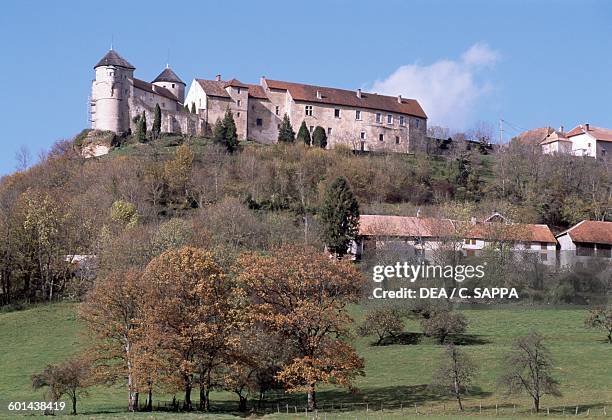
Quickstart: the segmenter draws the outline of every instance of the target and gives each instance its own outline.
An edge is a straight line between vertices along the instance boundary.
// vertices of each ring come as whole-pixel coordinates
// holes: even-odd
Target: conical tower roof
[[[185,85],[185,84],[176,74],[173,70],[168,67],[166,67],[153,81],[152,83],[161,82],[181,83],[181,84]]]
[[[129,62],[122,57],[115,51],[111,49],[105,55],[94,67],[94,69],[100,66],[116,66],[134,70],[136,68],[129,63]]]

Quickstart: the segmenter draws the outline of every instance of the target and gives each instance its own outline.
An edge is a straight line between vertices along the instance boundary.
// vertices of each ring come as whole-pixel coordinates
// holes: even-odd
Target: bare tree
[[[508,389],[509,393],[516,393],[527,392],[533,400],[535,410],[539,413],[541,398],[545,395],[561,396],[558,386],[559,382],[550,375],[555,366],[549,351],[545,346],[543,336],[536,332],[531,331],[528,335],[516,338],[512,349],[505,358],[505,372],[500,379],[500,384]]]
[[[22,171],[26,169],[30,166],[31,162],[31,154],[27,146],[23,145],[15,152],[15,158],[17,163],[15,168],[19,171]]]
[[[453,343],[446,345],[445,352],[438,370],[434,373],[432,384],[434,387],[438,387],[450,392],[457,400],[460,410],[464,410],[461,398],[461,395],[467,393],[473,377],[477,370],[477,366],[469,357],[459,350]]]

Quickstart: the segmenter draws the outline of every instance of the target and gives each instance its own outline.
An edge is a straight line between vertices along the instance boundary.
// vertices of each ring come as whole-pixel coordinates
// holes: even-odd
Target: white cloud
[[[478,80],[478,74],[485,70],[493,67],[499,60],[500,56],[498,52],[491,49],[486,43],[476,43],[464,52],[458,60],[443,59],[428,65],[412,64],[401,66],[384,80],[377,80],[372,85],[370,91],[394,96],[400,94],[405,97],[417,99],[428,116],[430,125],[444,125],[453,128],[464,128],[470,117],[478,100],[491,91],[491,87],[489,83]]]

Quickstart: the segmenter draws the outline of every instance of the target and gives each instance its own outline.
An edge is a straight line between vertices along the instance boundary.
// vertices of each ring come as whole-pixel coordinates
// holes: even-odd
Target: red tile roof
[[[134,87],[145,91],[150,93],[154,93],[178,102],[178,99],[168,90],[160,86],[156,86],[151,83],[134,78],[133,83]]]
[[[266,79],[266,83],[269,88],[289,91],[294,100],[299,101],[348,106],[358,108],[364,108],[406,114],[423,118],[428,118],[419,103],[413,99],[402,99],[400,103],[396,97],[363,92],[359,98],[356,91],[309,85],[289,82]]]
[[[582,134],[587,133],[596,139],[600,141],[608,141],[612,142],[612,129],[590,126],[588,132],[586,131],[586,127],[584,125],[580,125],[566,133],[567,137],[570,137]]]
[[[573,242],[585,243],[612,244],[612,222],[595,221],[585,220],[556,236],[558,237],[568,233]]]
[[[254,84],[248,84],[248,92],[249,96],[254,98],[261,99],[269,99],[266,94],[265,91],[262,86]]]
[[[227,82],[226,82],[224,87],[226,87],[230,86],[235,87],[248,88],[248,85],[243,83],[238,80],[234,78]]]
[[[539,144],[550,134],[554,131],[551,127],[541,127],[522,132],[514,138],[519,144],[528,145],[535,145]]]
[[[222,81],[213,80],[195,79],[201,87],[208,96],[224,97],[229,98],[230,96],[225,89],[226,82]]]
[[[571,143],[571,141],[567,139],[565,133],[554,130],[554,131],[547,136],[541,143],[542,144],[546,144],[553,143],[558,141],[567,142]]]
[[[479,222],[475,223],[458,221],[446,219],[377,215],[361,215],[360,220],[359,234],[363,236],[400,237],[445,238],[457,237],[464,239],[479,239],[493,241],[537,242],[556,243],[555,237],[546,225],[530,224]]]

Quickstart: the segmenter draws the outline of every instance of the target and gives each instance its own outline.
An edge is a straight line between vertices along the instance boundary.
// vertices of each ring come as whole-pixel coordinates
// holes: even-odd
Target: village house
[[[556,235],[560,250],[559,261],[561,266],[573,265],[576,263],[587,263],[594,257],[606,258],[608,259],[612,258],[612,222],[596,221],[585,220],[566,230]]]
[[[549,265],[555,265],[556,239],[548,226],[540,224],[528,224],[508,223],[503,216],[496,213],[484,221],[475,221],[467,222],[448,219],[377,215],[361,215],[358,238],[351,248],[357,259],[366,253],[381,250],[399,251],[407,257],[421,257],[427,259],[442,251],[456,251],[468,256],[479,255],[485,248],[505,246],[510,251],[528,251],[538,255],[540,262]]]
[[[222,119],[226,109],[231,109],[235,119],[239,138],[265,143],[275,143],[278,136],[278,132],[283,116],[287,114],[296,133],[303,120],[311,133],[317,125],[326,129],[329,148],[342,144],[359,151],[388,151],[406,153],[424,149],[427,125],[427,117],[417,100],[363,92],[360,88],[355,91],[268,79],[262,76],[259,84],[245,84],[234,78],[224,82],[219,74],[214,80],[195,79],[190,86],[185,102],[191,109],[193,105],[208,127],[212,127],[217,120]]]
[[[515,137],[515,141],[525,145],[532,145],[540,147],[543,154],[567,154],[577,156],[584,156],[596,158],[607,158],[612,152],[612,129],[591,126],[590,124],[586,123],[578,126],[565,133],[563,126],[556,130],[550,127],[538,128],[526,131]]]

